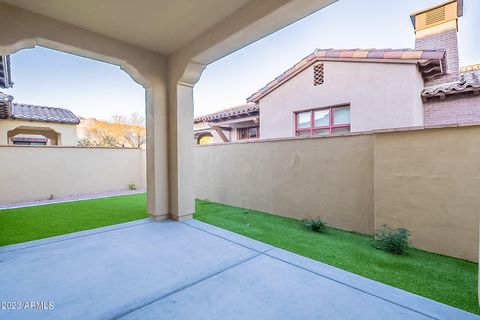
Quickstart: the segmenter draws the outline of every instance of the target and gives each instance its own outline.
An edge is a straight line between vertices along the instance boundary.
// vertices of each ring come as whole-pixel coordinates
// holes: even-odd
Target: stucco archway
[[[61,138],[61,134],[53,129],[48,127],[33,127],[21,126],[7,132],[7,136],[8,144],[12,144],[15,137],[19,135],[27,135],[42,136],[50,141],[50,145],[62,145]]]
[[[205,144],[209,144],[213,143],[213,135],[210,133],[200,133],[202,134],[198,134],[196,138],[196,144],[200,145]]]
[[[80,27],[71,20],[79,17],[70,15],[76,2],[62,3],[58,17],[51,17],[53,9],[40,12],[31,6],[35,2],[22,4],[26,9],[0,2],[0,20],[5,28],[0,34],[0,55],[10,54],[23,48],[31,48],[38,45],[118,65],[146,89],[148,213],[155,220],[170,217],[178,220],[191,218],[194,211],[193,164],[193,86],[198,80],[205,66],[337,0],[255,0],[248,3],[229,13],[197,32],[186,41],[171,51],[152,50],[151,45],[159,39],[153,38],[141,46],[132,44],[125,36],[130,31],[121,20],[114,20],[114,35],[102,29],[108,11],[89,16],[89,22]],[[166,33],[161,28],[148,33],[155,35],[164,32],[164,36],[170,37],[175,28]],[[95,11],[96,2],[83,3],[91,12]],[[138,21],[140,26],[149,29],[148,22]],[[43,7],[48,9],[49,4],[41,3]],[[50,3],[55,10],[60,6]],[[184,25],[180,18],[177,24]],[[129,3],[123,3],[123,9]]]

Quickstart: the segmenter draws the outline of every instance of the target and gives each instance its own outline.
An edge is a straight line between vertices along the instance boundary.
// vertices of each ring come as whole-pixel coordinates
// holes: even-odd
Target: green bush
[[[135,184],[134,183],[130,183],[128,186],[129,190],[137,190],[137,188]]]
[[[404,228],[400,228],[394,229],[389,226],[385,224],[380,228],[377,229],[375,233],[375,248],[379,249],[396,254],[405,254],[405,253],[409,246],[409,240],[410,232]]]
[[[313,219],[307,218],[302,221],[305,228],[315,232],[324,233],[325,233],[326,229],[326,224],[322,221],[319,219]]]

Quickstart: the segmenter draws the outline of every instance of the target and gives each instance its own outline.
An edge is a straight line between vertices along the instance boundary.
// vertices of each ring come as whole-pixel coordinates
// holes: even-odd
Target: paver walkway
[[[15,245],[0,247],[0,301],[18,302],[19,310],[0,310],[0,319],[196,319],[356,319],[480,319],[474,315],[341,270],[195,220],[183,222],[138,220],[133,222]]]

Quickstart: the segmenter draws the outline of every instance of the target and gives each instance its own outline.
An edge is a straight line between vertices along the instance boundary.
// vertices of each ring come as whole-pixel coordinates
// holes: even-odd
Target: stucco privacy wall
[[[424,86],[422,78],[415,63],[391,63],[347,62],[323,61],[324,66],[324,83],[315,87],[313,83],[313,69],[315,64],[309,67],[260,100],[261,137],[266,139],[275,138],[290,137],[295,135],[295,127],[294,112],[314,108],[318,108],[341,104],[350,104],[351,114],[351,131],[356,132],[390,128],[418,126],[423,125],[423,106],[420,94]],[[293,92],[302,92],[301,95],[290,94]]]
[[[0,166],[2,170],[0,182],[0,203],[45,199],[51,194],[58,197],[90,193],[128,189],[128,183],[134,183],[139,187],[146,187],[145,150],[122,148],[88,148],[64,147],[0,146]]]
[[[412,233],[412,244],[416,247],[430,251],[474,261],[478,261],[478,215],[480,211],[480,126],[467,127],[432,129],[387,133],[375,133],[323,138],[297,138],[282,140],[198,146],[194,147],[195,169],[195,189],[197,198],[263,211],[299,219],[307,217],[320,217],[333,227],[370,234],[384,223],[397,227],[407,227]]]
[[[375,222],[377,226],[388,224],[405,227],[410,230],[413,245],[432,252],[437,252],[474,261],[478,261],[478,246],[480,202],[480,127],[448,128],[443,129],[379,134],[375,135]]]
[[[373,233],[373,136],[365,135],[342,138],[285,140],[269,142],[228,144],[194,147],[195,165],[195,183],[196,197],[222,203],[273,213],[298,219],[308,217],[321,217],[330,225],[349,230],[365,233]]]

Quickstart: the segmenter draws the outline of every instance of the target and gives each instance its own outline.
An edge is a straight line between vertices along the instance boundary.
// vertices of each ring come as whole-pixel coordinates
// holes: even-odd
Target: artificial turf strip
[[[146,206],[146,194],[134,194],[114,197],[35,206],[21,208],[0,210],[0,246],[12,244],[39,239],[85,230],[107,226],[140,219],[148,217]]]
[[[480,314],[477,297],[477,280],[478,264],[463,260],[431,253],[415,249],[409,249],[407,255],[399,256],[381,251],[373,247],[373,237],[332,228],[328,228],[326,234],[320,234],[305,230],[297,220],[205,201],[197,200],[195,219],[211,224],[272,245],[340,268],[374,280],[474,313]]]

